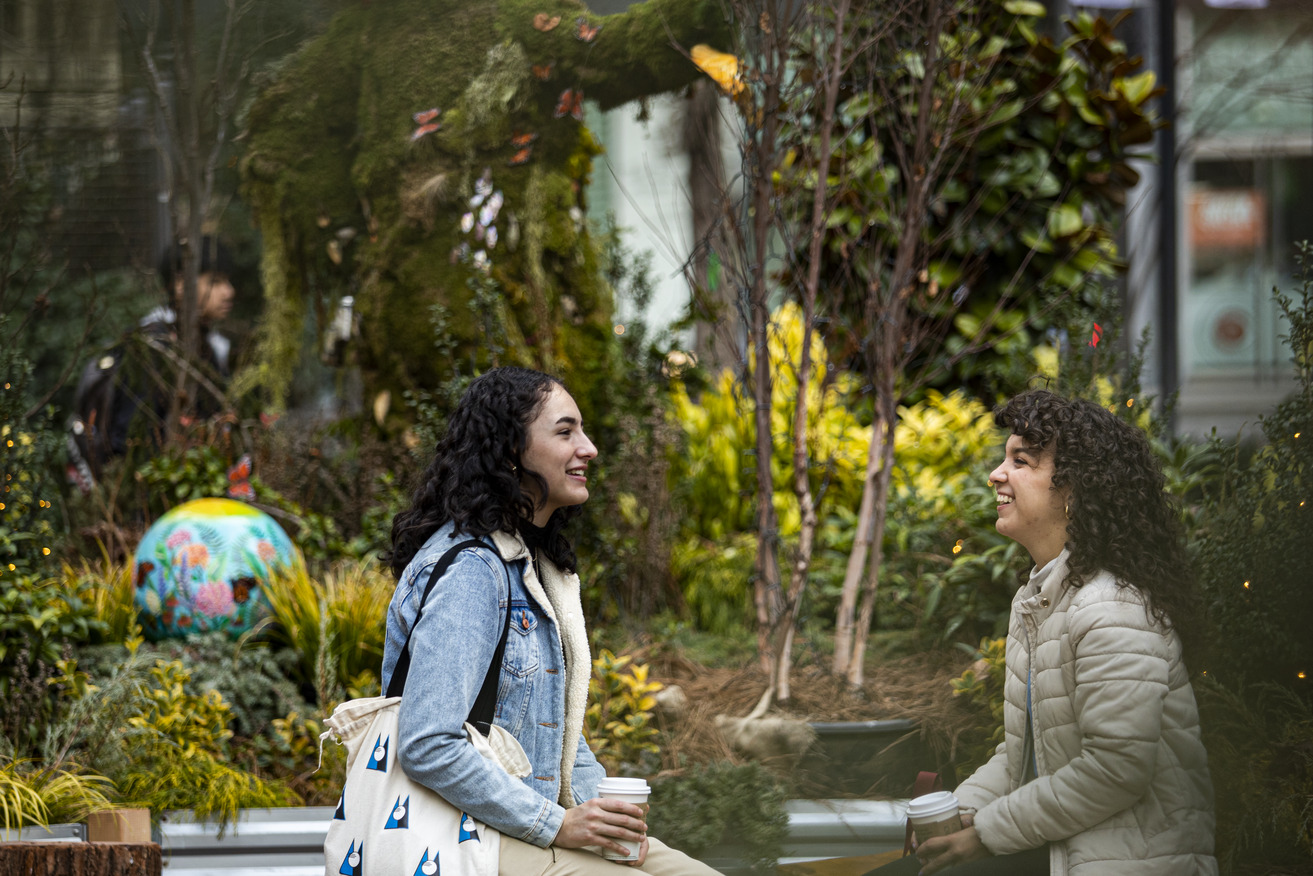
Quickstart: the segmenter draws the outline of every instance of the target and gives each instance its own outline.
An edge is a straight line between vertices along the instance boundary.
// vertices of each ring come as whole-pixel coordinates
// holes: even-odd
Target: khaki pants
[[[502,835],[500,845],[499,876],[642,876],[718,876],[718,871],[648,836],[649,851],[644,865],[641,870],[623,862],[613,862],[589,851],[554,847],[542,848]]]

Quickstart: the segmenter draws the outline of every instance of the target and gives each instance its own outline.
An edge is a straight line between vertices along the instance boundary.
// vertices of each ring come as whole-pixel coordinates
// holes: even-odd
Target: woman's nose
[[[582,457],[587,459],[591,459],[597,457],[597,449],[586,435],[583,435],[583,445],[578,449],[577,454]]]
[[[992,486],[1002,482],[1004,479],[1002,472],[1003,466],[1001,465],[990,473],[988,481],[989,485]]]

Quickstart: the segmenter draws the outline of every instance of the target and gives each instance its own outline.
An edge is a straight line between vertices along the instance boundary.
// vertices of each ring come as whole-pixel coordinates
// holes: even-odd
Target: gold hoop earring
[[[1066,519],[1070,520],[1071,519],[1069,503],[1064,503],[1064,512]]]

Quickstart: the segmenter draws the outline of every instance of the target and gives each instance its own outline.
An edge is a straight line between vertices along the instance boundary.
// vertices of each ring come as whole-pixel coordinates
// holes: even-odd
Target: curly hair
[[[393,517],[392,549],[381,557],[397,579],[431,535],[448,522],[454,522],[457,531],[480,538],[496,531],[515,533],[534,519],[535,501],[521,486],[521,475],[537,483],[539,496],[546,496],[548,485],[541,475],[522,466],[521,457],[527,443],[528,427],[540,412],[553,387],[564,384],[550,375],[524,368],[502,367],[491,370],[474,380],[461,397],[406,509]],[[557,509],[548,523],[542,551],[560,568],[574,572],[577,558],[561,528],[581,510],[577,507]]]
[[[1044,389],[1034,389],[1018,395],[994,411],[995,424],[1054,455],[1053,490],[1070,490],[1066,545],[1069,550],[1067,585],[1079,588],[1102,569],[1113,574],[1121,586],[1133,585],[1144,597],[1154,620],[1176,629],[1187,651],[1198,644],[1201,615],[1185,541],[1185,531],[1178,503],[1165,489],[1165,478],[1145,434],[1098,405],[1083,399],[1068,399]]]

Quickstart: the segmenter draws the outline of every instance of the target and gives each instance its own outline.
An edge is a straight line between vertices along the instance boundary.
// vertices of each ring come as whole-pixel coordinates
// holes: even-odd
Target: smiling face
[[[533,523],[544,527],[554,511],[560,508],[583,504],[589,497],[586,472],[589,462],[596,457],[598,451],[583,431],[581,414],[574,400],[562,386],[554,383],[537,416],[528,426],[525,448],[521,455],[522,468],[540,475],[546,482],[547,488],[545,497],[539,495],[539,485],[530,478],[521,476],[521,486],[535,501],[536,510]]]
[[[1020,544],[1028,551],[1037,566],[1042,566],[1058,555],[1064,548],[1067,536],[1066,493],[1052,489],[1052,478],[1054,470],[1053,455],[1042,448],[1029,447],[1022,437],[1014,434],[1008,438],[1005,449],[1005,460],[990,474],[990,482],[995,488],[998,499],[996,530]]]

